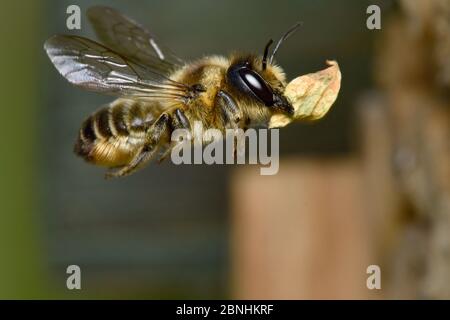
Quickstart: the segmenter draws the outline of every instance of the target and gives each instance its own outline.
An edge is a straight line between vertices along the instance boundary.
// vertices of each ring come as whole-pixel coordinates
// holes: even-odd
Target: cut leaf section
[[[341,79],[341,73],[337,61],[327,61],[328,68],[317,72],[301,76],[294,79],[287,85],[284,94],[289,100],[293,106],[295,111],[292,117],[282,114],[277,114],[271,117],[269,128],[283,127],[295,120],[307,120],[311,121],[320,119],[327,113],[337,98],[340,89]]]

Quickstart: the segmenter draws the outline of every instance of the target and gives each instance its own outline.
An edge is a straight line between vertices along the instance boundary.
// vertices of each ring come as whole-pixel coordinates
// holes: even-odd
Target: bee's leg
[[[138,169],[151,160],[157,150],[158,145],[159,141],[164,133],[166,133],[169,127],[169,122],[170,118],[167,113],[160,114],[160,116],[152,126],[148,129],[146,142],[143,146],[137,153],[130,163],[116,171],[108,172],[105,177],[108,178],[115,177],[119,177],[131,174]]]
[[[233,98],[226,91],[220,90],[217,95],[219,104],[225,117],[226,122],[234,129],[238,128],[238,125],[241,120],[242,117],[241,112],[237,105],[237,104]]]
[[[185,129],[190,130],[191,128],[190,122],[189,120],[182,109],[178,108],[179,109],[176,109],[173,116],[172,115],[172,120],[171,124],[172,130],[181,129]],[[160,157],[158,161],[160,163],[166,159],[175,145],[176,145],[176,142],[171,141],[168,146],[164,152]]]
[[[218,93],[219,103],[225,116],[227,122],[231,127],[231,129],[238,129],[242,116],[241,112],[237,105],[235,101],[226,91],[220,90]],[[234,158],[237,158],[237,154],[238,150],[233,140],[233,154]],[[239,152],[242,152],[241,148],[239,148]]]

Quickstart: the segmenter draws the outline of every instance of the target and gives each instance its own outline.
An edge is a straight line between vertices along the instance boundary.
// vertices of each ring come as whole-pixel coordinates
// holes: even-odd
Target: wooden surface
[[[355,161],[337,159],[326,161],[316,158],[307,159],[293,158],[281,162],[279,175],[271,176],[260,176],[256,167],[245,167],[237,171],[232,182],[232,218],[233,232],[232,237],[233,269],[233,297],[245,299],[322,299],[367,298],[371,294],[366,287],[366,267],[371,264],[370,247],[367,219],[362,196],[363,190],[360,167]]]
[[[382,253],[382,257],[389,262],[386,266],[391,278],[388,296],[394,298],[450,298],[450,260],[448,255],[450,243],[450,142],[450,100],[448,95],[450,86],[450,41],[450,2],[442,0],[401,1],[400,12],[386,21],[383,34],[378,41],[375,74],[378,81],[377,92],[385,102],[373,108],[380,116],[371,120],[363,112],[362,117],[364,123],[371,122],[374,129],[382,135],[387,135],[388,148],[381,154],[384,159],[385,168],[391,171],[394,178],[390,188],[395,190],[400,205],[395,216],[391,214],[391,221],[398,221],[394,226],[395,235],[389,249]],[[374,139],[367,139],[366,150],[376,150],[377,146]],[[361,126],[362,133],[366,130],[365,126]]]

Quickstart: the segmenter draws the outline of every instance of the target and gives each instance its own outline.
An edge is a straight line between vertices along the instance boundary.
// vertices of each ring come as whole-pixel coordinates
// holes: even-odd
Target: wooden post
[[[280,162],[280,172],[274,176],[260,176],[258,170],[253,167],[244,167],[236,172],[232,181],[232,206],[233,298],[252,299],[320,299],[366,298],[370,295],[366,285],[366,270],[371,261],[366,220],[362,200],[363,187],[360,168],[356,161],[349,159],[335,159],[327,161],[316,158],[309,159],[294,158]]]

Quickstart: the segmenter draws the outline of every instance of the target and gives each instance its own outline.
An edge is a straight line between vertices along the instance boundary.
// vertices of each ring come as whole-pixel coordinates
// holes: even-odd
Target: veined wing
[[[87,15],[100,41],[113,50],[137,62],[141,62],[146,65],[163,72],[171,70],[176,66],[182,65],[183,61],[177,57],[167,48],[159,43],[151,33],[141,25],[112,8],[100,6],[95,6],[88,9]]]
[[[141,97],[147,99],[153,98],[158,99],[177,99],[183,101],[189,94],[191,88],[184,84],[171,80],[166,76],[129,59],[114,51],[89,39],[77,36],[61,35],[56,35],[47,40],[44,47],[52,62],[60,73],[71,83],[82,88],[92,91],[119,96],[126,96]]]

